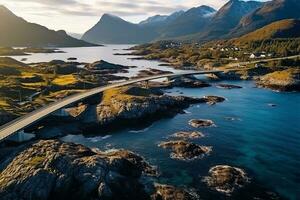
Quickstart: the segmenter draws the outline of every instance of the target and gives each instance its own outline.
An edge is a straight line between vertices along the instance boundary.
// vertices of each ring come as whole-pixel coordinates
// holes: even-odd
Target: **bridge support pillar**
[[[13,135],[7,138],[7,140],[15,142],[24,142],[29,140],[35,137],[35,135],[34,134],[26,133],[25,134],[24,130],[22,130]]]
[[[143,81],[142,83],[142,87],[146,89],[149,89],[149,81]]]

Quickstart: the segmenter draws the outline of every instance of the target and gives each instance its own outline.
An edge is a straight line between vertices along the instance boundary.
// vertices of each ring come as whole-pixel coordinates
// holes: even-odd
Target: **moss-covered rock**
[[[257,80],[257,85],[261,87],[269,88],[274,90],[285,91],[300,91],[300,68],[292,68],[281,71],[277,71],[266,75],[261,77]]]
[[[199,158],[201,158],[208,154],[212,151],[212,147],[202,146],[192,143],[182,140],[176,140],[178,141],[173,141],[163,142],[159,144],[159,148],[160,147],[167,149],[171,149],[172,151],[172,153],[170,155],[171,158],[182,160],[193,160]]]
[[[26,200],[33,199],[47,200],[50,199],[138,199],[149,199],[154,189],[147,191],[141,180],[142,175],[147,177],[148,171],[151,175],[155,174],[155,169],[150,166],[143,158],[131,152],[124,150],[118,150],[111,152],[94,151],[84,146],[71,143],[66,143],[55,140],[49,140],[47,141],[40,141],[24,148],[20,148],[20,152],[17,155],[7,156],[8,164],[4,161],[1,166],[0,181],[0,191],[1,199],[9,200],[22,199]]]
[[[228,194],[232,193],[235,190],[239,188],[244,186],[245,184],[249,182],[249,177],[248,179],[247,175],[242,169],[225,165],[217,165],[219,166],[212,167],[209,171],[209,176],[206,177],[202,180],[207,183],[208,186],[220,192]]]

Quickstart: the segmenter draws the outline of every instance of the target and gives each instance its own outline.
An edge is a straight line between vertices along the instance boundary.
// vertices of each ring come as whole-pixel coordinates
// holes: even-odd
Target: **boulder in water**
[[[200,132],[196,131],[188,132],[180,131],[182,132],[178,132],[172,135],[172,137],[187,139],[196,139],[204,137],[204,134]]]
[[[249,177],[248,179],[247,175],[242,169],[226,165],[219,165],[212,167],[209,171],[209,176],[206,177],[202,180],[207,183],[208,186],[219,192],[227,194],[231,194],[235,189],[242,187],[247,183],[249,182]]]
[[[215,126],[214,122],[212,120],[204,119],[193,119],[189,121],[189,125],[190,125],[195,128],[206,127],[208,127]]]
[[[160,147],[167,149],[172,149],[171,158],[182,160],[193,160],[199,158],[201,158],[208,154],[212,151],[212,147],[202,146],[192,143],[182,140],[177,140],[179,141],[174,141],[164,142],[160,143],[159,146]]]

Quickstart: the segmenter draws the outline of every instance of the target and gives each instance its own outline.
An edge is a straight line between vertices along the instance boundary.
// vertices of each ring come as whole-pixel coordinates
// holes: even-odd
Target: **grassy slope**
[[[285,20],[277,21],[255,31],[233,40],[235,44],[244,43],[257,40],[263,40],[281,38],[295,38],[300,37],[300,20],[291,19],[287,19]]]

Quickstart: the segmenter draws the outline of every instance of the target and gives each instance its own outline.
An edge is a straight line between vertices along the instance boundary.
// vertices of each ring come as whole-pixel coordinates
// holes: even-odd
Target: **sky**
[[[65,30],[70,33],[78,33],[82,34],[98,22],[101,16],[105,13],[113,14],[119,16],[128,21],[136,23],[147,18],[147,17],[159,14],[168,14],[180,10],[186,10],[192,7],[203,5],[207,5],[218,9],[229,0],[0,0],[0,4],[5,6],[17,15],[30,22],[41,24],[51,29],[58,30]]]

